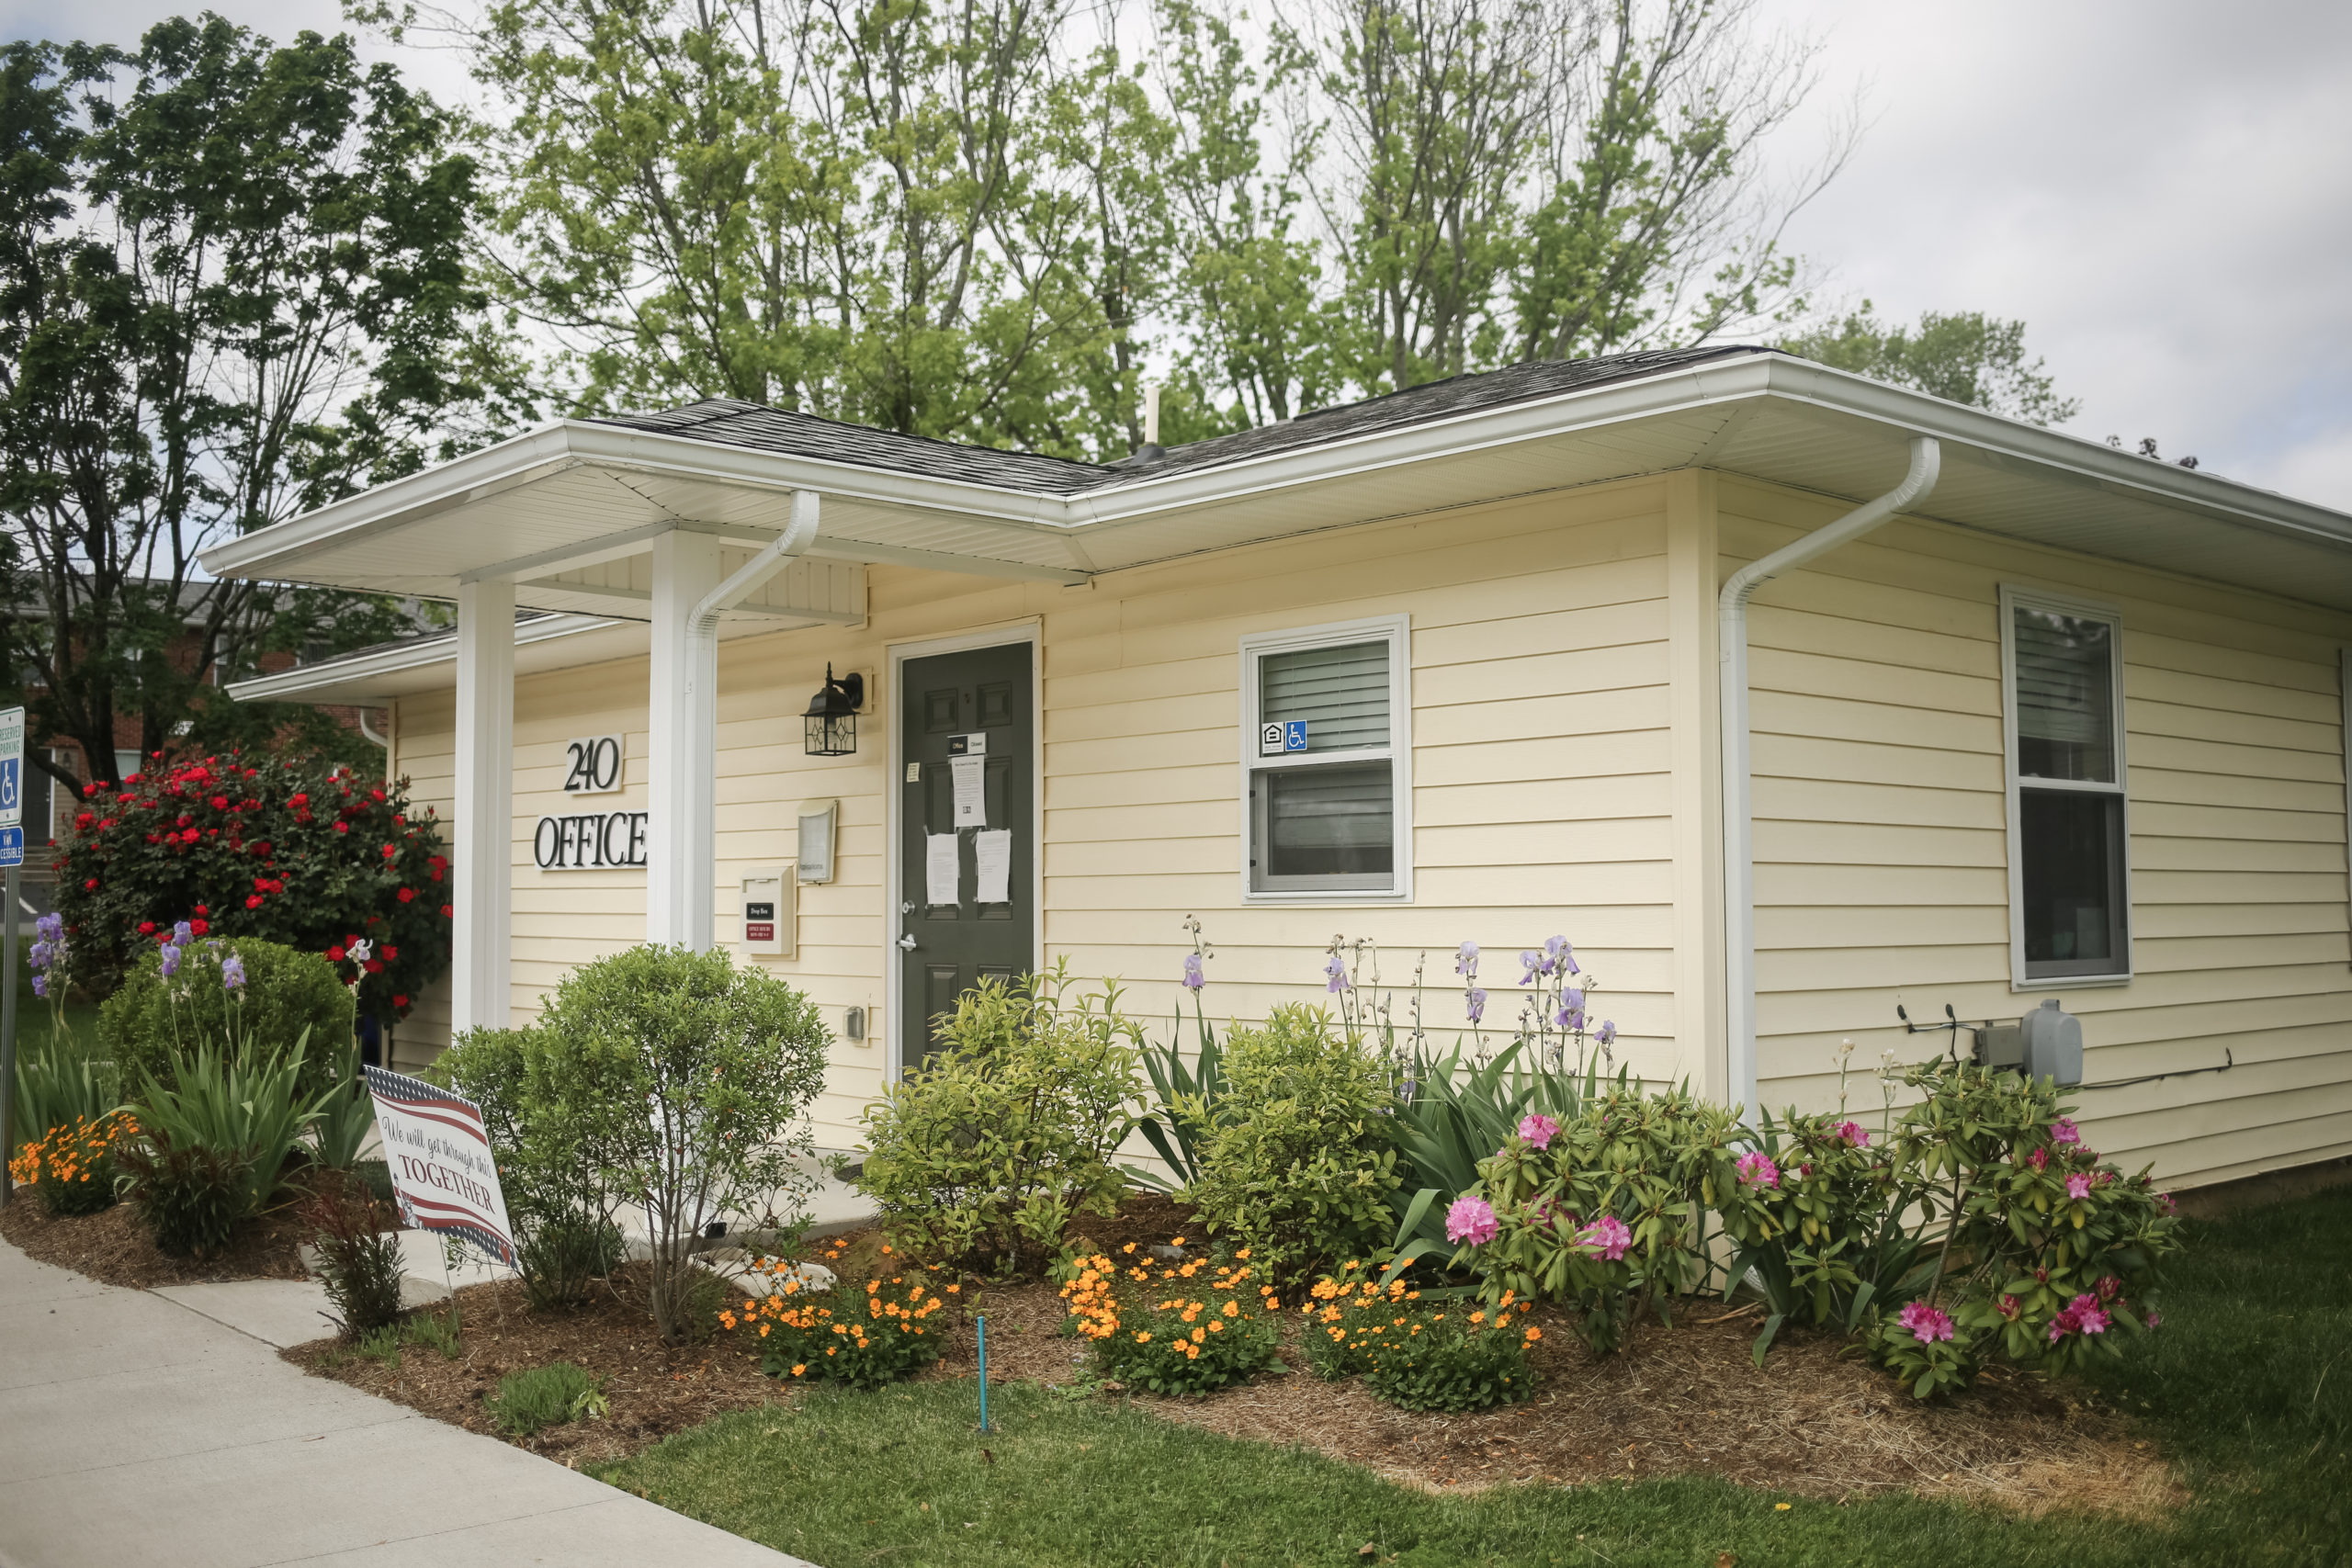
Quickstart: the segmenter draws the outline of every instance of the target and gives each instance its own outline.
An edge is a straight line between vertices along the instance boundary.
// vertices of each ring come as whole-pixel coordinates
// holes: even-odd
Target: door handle
[[[919,946],[917,940],[911,932],[902,934],[898,941],[898,944],[903,951],[913,951]]]

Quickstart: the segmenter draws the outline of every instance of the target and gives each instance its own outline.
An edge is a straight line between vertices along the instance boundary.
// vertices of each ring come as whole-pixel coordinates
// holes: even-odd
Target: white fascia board
[[[1891,435],[1928,435],[2012,469],[2115,490],[2210,516],[2343,547],[2352,546],[2352,517],[2253,487],[1776,354],[1729,358],[1394,429],[1372,431],[1310,447],[1063,496],[738,447],[612,425],[564,421],[215,547],[201,561],[216,576],[278,577],[312,549],[486,497],[563,468],[593,464],[775,491],[813,490],[829,496],[936,512],[1028,534],[1069,536],[1165,514],[1514,443],[1763,398],[1782,399],[1886,426]]]
[[[452,628],[414,641],[229,683],[225,689],[235,702],[297,700],[321,689],[356,687],[364,691],[370,682],[442,663],[454,663],[458,653],[456,630]],[[576,613],[547,615],[517,623],[514,639],[518,649],[609,628],[623,623],[608,617]]]

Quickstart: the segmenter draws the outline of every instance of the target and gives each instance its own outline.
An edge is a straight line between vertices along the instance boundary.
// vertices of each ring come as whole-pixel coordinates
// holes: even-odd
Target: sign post
[[[18,953],[24,830],[22,822],[25,710],[18,706],[0,710],[0,865],[5,865],[5,914],[0,914],[0,1206],[5,1206],[12,1195],[13,1180],[6,1167],[13,1147]]]

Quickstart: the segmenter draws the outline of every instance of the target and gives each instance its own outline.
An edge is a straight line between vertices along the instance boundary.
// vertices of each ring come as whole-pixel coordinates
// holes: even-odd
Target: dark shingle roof
[[[708,400],[663,412],[612,415],[594,422],[743,448],[791,454],[1037,493],[1067,495],[1294,451],[1666,371],[1713,359],[1768,351],[1746,345],[1713,345],[1565,361],[1531,361],[1490,372],[1461,376],[1370,399],[1306,412],[1286,421],[1173,447],[1149,461],[1133,456],[1105,466],[920,437],[729,399]]]

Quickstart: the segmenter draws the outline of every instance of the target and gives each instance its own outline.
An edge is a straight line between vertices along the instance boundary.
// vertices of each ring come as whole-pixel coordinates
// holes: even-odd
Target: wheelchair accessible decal
[[[1307,750],[1307,722],[1303,720],[1283,722],[1267,722],[1261,727],[1261,755],[1271,755],[1287,752],[1302,752]]]

